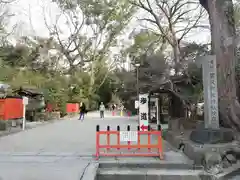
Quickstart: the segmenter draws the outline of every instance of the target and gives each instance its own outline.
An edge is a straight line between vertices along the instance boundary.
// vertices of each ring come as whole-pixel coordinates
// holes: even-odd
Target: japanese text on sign
[[[143,120],[147,120],[147,113],[143,112],[145,113],[140,113],[140,119]]]
[[[137,139],[138,135],[137,131],[120,131],[120,141],[123,142],[132,141],[133,142],[137,142]]]
[[[141,105],[142,104],[146,104],[147,100],[147,98],[145,97],[141,97],[140,100]]]
[[[149,103],[149,99],[148,94],[140,94],[139,97],[139,124],[140,126],[145,125],[143,126],[148,126],[149,112],[149,107],[148,109]]]
[[[218,99],[217,82],[216,65],[216,63],[212,58],[209,62],[209,82],[210,100],[210,113],[211,123],[214,124],[218,123]]]

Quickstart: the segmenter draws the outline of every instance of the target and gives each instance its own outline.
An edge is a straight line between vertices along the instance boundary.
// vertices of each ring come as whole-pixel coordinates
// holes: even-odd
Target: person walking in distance
[[[80,104],[80,115],[79,120],[83,120],[82,121],[84,120],[85,110],[86,112],[86,107],[84,103],[82,101]]]
[[[115,114],[115,106],[116,108],[115,104],[112,104],[112,116],[116,115]]]
[[[99,110],[100,110],[100,118],[102,118],[103,120],[104,116],[105,107],[103,103],[104,102],[101,102]]]

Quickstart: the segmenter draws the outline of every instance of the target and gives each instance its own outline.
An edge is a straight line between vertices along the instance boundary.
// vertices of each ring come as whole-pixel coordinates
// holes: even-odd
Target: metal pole
[[[23,115],[22,126],[22,130],[25,130],[26,126],[26,106],[28,103],[28,98],[27,97],[23,97],[22,101],[23,105]]]
[[[27,105],[23,104],[23,117],[22,126],[22,130],[25,130],[26,124],[26,113],[25,115],[26,110],[26,106]]]
[[[139,68],[137,65],[137,98],[139,104]],[[137,113],[138,115],[139,113],[139,108],[138,106]]]

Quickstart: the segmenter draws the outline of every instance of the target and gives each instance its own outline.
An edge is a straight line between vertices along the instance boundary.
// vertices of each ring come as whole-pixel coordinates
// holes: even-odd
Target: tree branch
[[[192,25],[188,24],[183,33],[179,39],[180,42],[192,29],[199,27],[197,25],[202,17],[204,12],[202,8],[197,18],[193,24]]]
[[[154,1],[158,9],[162,12],[164,17],[167,21],[168,25],[168,30],[164,29],[165,23],[160,21],[159,15],[158,15],[154,12],[149,0],[146,0],[146,5],[140,0],[137,2],[139,3],[134,2],[130,2],[134,5],[146,11],[152,15],[153,19],[149,18],[143,18],[139,20],[142,20],[147,21],[153,24],[157,25],[158,28],[162,35],[163,36],[165,36],[167,41],[170,45],[175,46],[176,44],[175,40],[176,38],[177,33],[182,32],[183,32],[179,40],[179,41],[183,39],[192,29],[200,27],[199,22],[203,15],[203,11],[201,8],[199,15],[193,21],[189,18],[184,18],[190,13],[195,13],[196,9],[197,11],[199,7],[198,5],[197,7],[198,1],[196,1],[190,0],[192,1],[177,0],[172,4],[171,5],[172,2],[165,0],[156,0]],[[187,22],[187,24],[183,29],[175,31],[177,24],[182,23],[184,23]],[[186,5],[192,5],[195,7],[182,10]]]

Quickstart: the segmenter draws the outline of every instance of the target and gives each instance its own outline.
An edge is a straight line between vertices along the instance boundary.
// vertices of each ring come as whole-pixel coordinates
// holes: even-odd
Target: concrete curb
[[[138,179],[141,180],[163,180],[167,179],[176,180],[184,179],[184,180],[188,179],[195,180],[213,180],[211,175],[208,174],[201,170],[192,170],[184,169],[186,170],[180,169],[158,169],[144,168],[140,168],[136,167],[131,169],[127,168],[113,168],[99,169],[97,176],[97,179],[106,180],[119,179],[127,180],[125,179],[132,180]]]
[[[83,172],[82,177],[81,176],[80,180],[95,180],[97,175],[97,171],[99,167],[99,163],[95,162],[91,163],[90,163]]]
[[[177,164],[166,162],[159,163],[155,163],[151,162],[151,163],[144,162],[142,163],[138,162],[134,163],[129,162],[123,163],[125,162],[102,162],[99,164],[99,168],[124,168],[130,168],[128,169],[135,168],[141,168],[158,169],[170,169],[175,170],[173,169],[184,170],[203,170],[203,167],[201,166],[196,166],[188,164]]]

